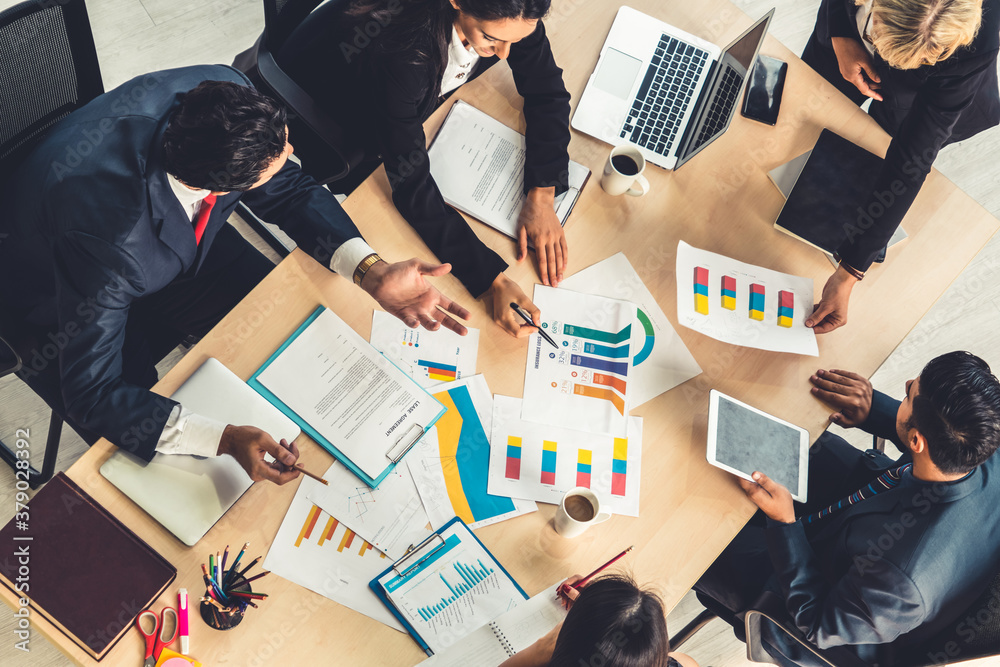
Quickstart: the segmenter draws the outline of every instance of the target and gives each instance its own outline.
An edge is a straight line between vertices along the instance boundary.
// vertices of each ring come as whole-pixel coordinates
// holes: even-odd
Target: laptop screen
[[[701,95],[695,117],[686,130],[685,142],[678,152],[677,168],[724,133],[742,100],[745,82],[767,30],[773,10],[759,20],[724,50],[712,73],[711,78]]]

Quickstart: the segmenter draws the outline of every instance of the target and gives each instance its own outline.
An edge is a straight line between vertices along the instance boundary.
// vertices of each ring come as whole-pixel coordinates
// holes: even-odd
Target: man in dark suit
[[[830,421],[846,427],[857,426],[896,443],[905,454],[897,461],[873,451],[862,453],[834,435],[824,434],[810,452],[809,503],[795,506],[788,490],[756,471],[753,482],[739,480],[748,497],[761,509],[695,585],[701,600],[735,625],[735,615],[747,609],[765,589],[779,593],[794,624],[820,649],[843,646],[872,663],[879,645],[907,646],[953,622],[979,595],[995,574],[1000,555],[1000,458],[994,454],[1000,442],[1000,385],[984,361],[966,352],[952,352],[928,362],[917,379],[906,382],[907,396],[901,403],[873,390],[869,382],[854,373],[820,370],[812,378],[814,395],[837,408]],[[762,630],[767,651],[782,665],[820,664],[771,624]]]
[[[187,336],[203,336],[274,267],[226,222],[238,201],[246,201],[263,217],[279,225],[313,258],[356,283],[410,326],[440,327],[438,307],[462,319],[469,314],[426,283],[425,276],[447,274],[448,265],[429,265],[415,259],[388,265],[367,245],[333,196],[289,161],[285,110],[252,88],[244,76],[228,66],[199,66],[146,74],[90,102],[54,126],[4,188],[6,237],[0,247],[0,307],[9,318],[4,326],[25,362],[20,376],[90,444],[102,437],[148,461],[156,452],[235,456],[251,477],[285,483],[299,474],[286,468],[298,458],[293,444],[286,450],[258,428],[216,423],[148,390],[158,380],[154,364]],[[466,329],[446,313],[442,324],[462,334]],[[265,465],[264,453],[273,455],[277,462]]]
[[[870,99],[869,115],[892,137],[882,168],[871,176],[872,189],[857,201],[857,215],[842,222],[848,238],[837,250],[842,264],[825,285],[820,303],[806,324],[823,334],[846,324],[849,298],[854,285],[880,256],[915,199],[942,146],[965,140],[1000,123],[1000,95],[997,77],[997,61],[1000,50],[1000,0],[876,0],[865,3],[854,0],[822,0],[813,34],[801,55],[804,61],[858,105]]]

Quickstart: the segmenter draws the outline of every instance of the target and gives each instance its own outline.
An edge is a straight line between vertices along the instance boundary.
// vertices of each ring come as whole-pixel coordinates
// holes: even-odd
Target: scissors
[[[159,658],[163,648],[169,645],[175,640],[178,629],[178,617],[175,609],[169,606],[161,610],[159,619],[150,609],[142,611],[136,620],[136,626],[145,638],[146,651],[143,667],[154,667]],[[169,614],[173,616],[173,623],[169,638],[166,636],[167,625],[166,618]],[[148,617],[152,620],[152,629],[148,633],[142,624],[144,619]]]

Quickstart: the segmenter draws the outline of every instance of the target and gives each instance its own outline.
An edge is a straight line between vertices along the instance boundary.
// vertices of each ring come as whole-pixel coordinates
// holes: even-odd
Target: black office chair
[[[51,127],[61,119],[104,92],[94,41],[84,0],[23,2],[0,12],[0,181],[7,178]],[[63,419],[54,413],[51,415],[42,471],[29,467],[29,484],[33,490],[50,479],[54,471]],[[0,313],[0,355],[0,376],[8,375],[20,369],[21,360],[12,345],[19,336],[17,322],[11,322],[7,313]],[[18,458],[12,449],[0,441],[0,458],[15,469]]]
[[[303,171],[311,176],[321,185],[344,179],[364,160],[364,152],[361,145],[344,132],[339,123],[330,116],[280,67],[275,58],[291,34],[323,0],[264,0],[265,30],[252,47],[236,56],[233,65],[245,73],[257,88],[282,102],[289,111],[289,134],[296,147],[296,157],[301,158]],[[284,245],[245,204],[239,203],[236,211],[265,242],[282,258],[290,252]],[[321,11],[326,12],[339,10],[350,0],[327,0]]]

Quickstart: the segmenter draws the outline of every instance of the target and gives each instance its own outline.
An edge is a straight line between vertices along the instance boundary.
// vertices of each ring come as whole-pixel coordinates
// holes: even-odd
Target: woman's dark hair
[[[353,0],[347,12],[348,16],[353,17],[365,34],[377,36],[378,47],[382,54],[398,56],[405,53],[412,57],[414,63],[430,63],[434,66],[435,98],[440,92],[440,80],[447,65],[448,47],[452,37],[452,27],[458,14],[449,0]],[[540,20],[547,14],[552,0],[454,0],[461,11],[480,21],[515,19]],[[428,43],[426,35],[434,37]]]
[[[916,429],[926,438],[931,461],[944,473],[965,473],[984,463],[1000,447],[1000,384],[984,360],[968,352],[956,351],[939,356],[928,363],[919,376],[918,394],[912,399],[913,409],[906,427]]]
[[[232,82],[206,81],[180,97],[180,104],[168,122],[163,141],[166,171],[191,187],[216,191],[247,191],[258,181],[261,175],[284,151],[286,140],[286,111],[280,104],[251,87]]]
[[[602,665],[606,667],[665,667],[668,663],[669,643],[663,606],[657,595],[639,588],[630,577],[619,575],[608,575],[594,581],[585,587],[567,615],[557,639],[550,663],[550,667],[577,667],[581,665]]]

